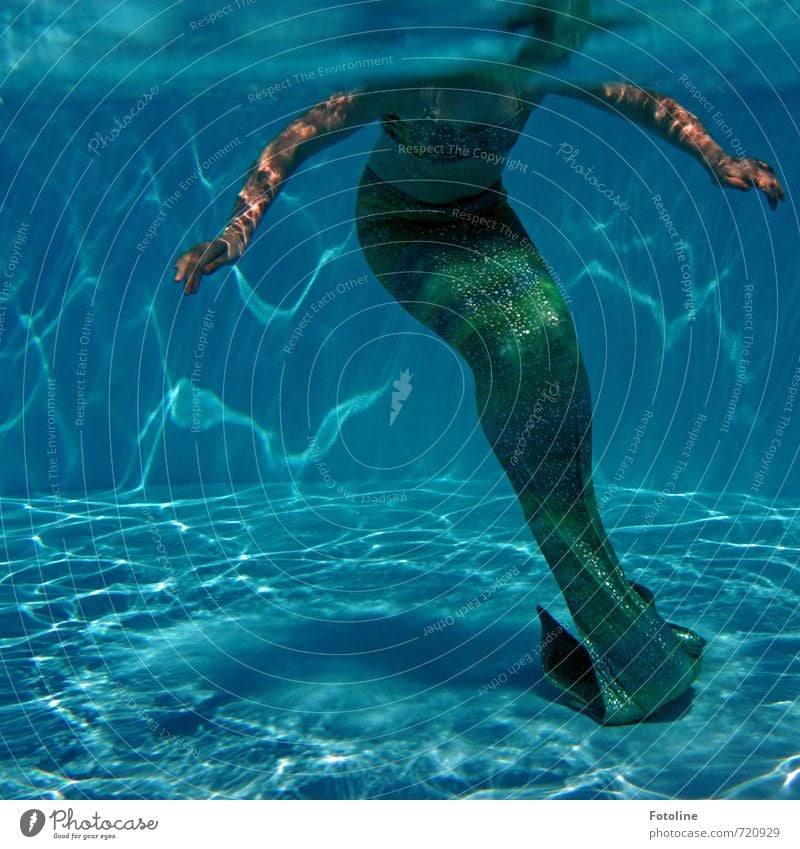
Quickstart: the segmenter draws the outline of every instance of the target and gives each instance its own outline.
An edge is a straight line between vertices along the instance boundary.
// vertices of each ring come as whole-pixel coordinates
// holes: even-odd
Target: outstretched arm
[[[175,264],[177,281],[184,281],[184,295],[194,294],[198,290],[203,274],[210,274],[224,265],[236,262],[242,255],[253,233],[285,181],[304,160],[318,151],[339,141],[379,116],[385,107],[385,97],[378,93],[351,92],[336,94],[315,106],[293,121],[271,142],[266,146],[253,166],[236,200],[230,220],[217,238],[207,242],[200,242],[178,258]]]
[[[697,158],[720,184],[745,191],[755,186],[766,195],[771,208],[776,209],[779,200],[784,200],[784,191],[773,170],[768,164],[758,159],[730,156],[713,138],[698,118],[673,99],[653,91],[622,83],[608,83],[588,90],[572,89],[559,89],[556,93],[572,97],[629,118]]]

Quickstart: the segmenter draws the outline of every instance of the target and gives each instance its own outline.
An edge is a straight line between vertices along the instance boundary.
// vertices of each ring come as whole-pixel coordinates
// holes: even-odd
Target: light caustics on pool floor
[[[0,585],[0,645],[2,649],[0,797],[303,798],[379,797],[620,798],[796,798],[800,789],[800,753],[797,742],[800,629],[798,625],[800,524],[794,507],[696,493],[671,497],[650,525],[643,520],[658,493],[620,490],[603,513],[629,574],[654,589],[665,617],[696,629],[710,640],[702,674],[691,698],[670,706],[654,721],[631,727],[603,728],[568,709],[542,679],[536,656],[538,602],[565,618],[563,602],[509,494],[487,498],[476,483],[443,482],[400,486],[391,503],[332,499],[321,485],[184,496],[154,491],[65,503],[60,522],[50,499],[2,501],[6,554]]]

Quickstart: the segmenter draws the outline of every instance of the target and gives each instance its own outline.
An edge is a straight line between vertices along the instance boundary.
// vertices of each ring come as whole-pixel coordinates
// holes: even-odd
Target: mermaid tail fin
[[[688,628],[666,623],[676,639],[677,650],[681,652],[686,672],[677,692],[674,680],[664,678],[663,686],[659,687],[660,670],[649,668],[642,669],[641,688],[631,684],[631,669],[625,669],[625,676],[616,675],[604,658],[577,640],[542,607],[537,607],[542,630],[541,651],[542,669],[547,680],[566,695],[569,702],[577,709],[587,713],[602,724],[627,724],[643,719],[687,689],[699,673],[702,651],[707,641]],[[654,595],[646,588],[633,583],[635,590],[654,612],[655,608]]]
[[[703,649],[707,643],[705,639],[695,632],[690,629],[679,626],[673,623],[668,623],[681,642],[681,646],[687,656],[690,660],[697,661],[697,671],[699,674],[699,667],[702,656]]]
[[[542,631],[541,648],[541,662],[543,671],[547,680],[595,718],[601,718],[604,712],[601,693],[590,655],[586,648],[548,613],[543,607],[537,606]]]
[[[655,610],[655,597],[653,592],[643,585],[632,581],[631,586],[646,603]]]
[[[667,623],[677,637],[684,652],[689,659],[696,664],[695,677],[699,672],[703,649],[707,643],[705,639],[690,629],[671,623]],[[655,611],[655,595],[646,587],[635,582],[631,585],[644,601]]]

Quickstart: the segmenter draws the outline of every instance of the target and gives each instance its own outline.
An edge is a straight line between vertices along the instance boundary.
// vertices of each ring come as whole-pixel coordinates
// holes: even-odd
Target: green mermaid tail
[[[672,632],[672,653],[663,656],[661,664],[657,668],[635,663],[635,656],[641,652],[638,635],[632,632],[624,636],[624,645],[593,657],[594,652],[575,638],[542,607],[537,607],[542,631],[541,648],[541,663],[546,679],[566,696],[568,703],[603,724],[616,725],[632,723],[651,715],[668,702],[685,692],[699,674],[702,652],[707,641],[689,629],[670,623],[664,623]],[[655,615],[654,595],[646,588],[637,584],[632,585]],[[623,667],[615,670],[613,659],[623,658]]]
[[[378,281],[412,317],[437,334],[461,355],[474,376],[478,416],[487,441],[516,492],[525,519],[561,589],[582,642],[560,629],[544,656],[546,675],[578,705],[606,723],[638,721],[689,688],[696,676],[702,639],[663,622],[646,591],[635,589],[625,576],[600,519],[591,478],[591,399],[589,385],[572,318],[552,274],[511,207],[502,184],[452,204],[422,203],[367,170],[359,188],[357,227],[364,254]],[[552,621],[544,616],[545,630],[553,632]],[[476,187],[464,186],[466,196]]]

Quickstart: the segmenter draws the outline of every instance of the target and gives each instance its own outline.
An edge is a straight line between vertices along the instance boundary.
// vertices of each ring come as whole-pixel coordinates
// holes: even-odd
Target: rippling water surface
[[[51,500],[3,500],[1,514],[7,549],[0,587],[2,651],[0,796],[69,799],[101,797],[369,798],[797,798],[800,794],[799,713],[800,518],[796,507],[725,495],[690,494],[670,497],[653,524],[643,520],[658,493],[619,490],[603,512],[629,574],[652,587],[667,618],[695,628],[709,640],[703,670],[691,698],[672,704],[653,720],[636,726],[604,728],[565,707],[542,678],[534,650],[539,638],[537,602],[565,617],[560,596],[510,494],[487,495],[478,485],[444,480],[421,487],[407,481],[387,503],[369,503],[362,492],[334,501],[325,485],[204,492],[149,491],[66,502],[58,515]]]

